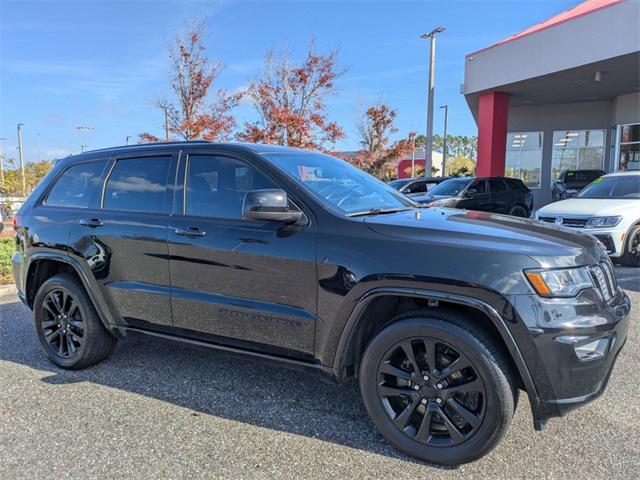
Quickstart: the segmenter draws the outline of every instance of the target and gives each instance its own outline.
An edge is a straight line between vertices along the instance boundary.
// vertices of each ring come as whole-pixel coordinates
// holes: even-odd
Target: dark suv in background
[[[551,417],[558,416],[601,395],[627,335],[629,300],[618,286],[606,252],[594,237],[579,232],[498,214],[437,207],[427,209],[351,165],[327,155],[274,146],[189,142],[122,147],[90,152],[60,160],[30,196],[15,219],[17,250],[12,259],[19,297],[33,312],[35,329],[43,351],[55,365],[76,370],[106,359],[119,338],[136,333],[248,355],[320,373],[339,382],[357,378],[367,411],[384,437],[405,453],[434,463],[457,464],[481,458],[499,442],[512,420],[520,389],[527,393],[537,430]],[[466,179],[467,184],[489,187],[492,180]]]
[[[426,194],[411,196],[414,200],[429,206],[441,206],[499,213],[520,217],[530,217],[533,205],[533,196],[531,191],[520,179],[497,177],[460,177],[446,180],[431,189]]]
[[[559,178],[552,183],[552,197],[553,201],[557,201],[575,197],[588,185],[605,174],[605,172],[601,170],[566,170],[561,172]]]

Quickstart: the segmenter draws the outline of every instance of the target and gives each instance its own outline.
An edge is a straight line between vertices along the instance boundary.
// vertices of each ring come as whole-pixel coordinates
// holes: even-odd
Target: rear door
[[[75,248],[89,264],[110,308],[120,316],[119,320],[129,325],[144,328],[168,327],[172,325],[167,237],[169,213],[172,201],[172,190],[167,187],[173,181],[177,159],[171,152],[154,152],[153,153],[118,156],[112,160],[102,193],[94,207],[83,212],[72,236]]]
[[[489,211],[500,213],[508,214],[512,203],[511,196],[504,181],[500,179],[489,179],[488,183],[490,199],[490,207]]]
[[[317,297],[317,277],[315,259],[315,225],[313,215],[299,203],[295,204],[306,212],[306,221],[294,227],[277,222],[242,219],[242,206],[247,190],[284,188],[252,161],[237,155],[204,153],[181,156],[179,174],[180,181],[178,214],[172,216],[169,243],[173,314],[175,326],[185,335],[209,335],[211,340],[266,351],[273,351],[296,356],[309,356],[314,353],[315,317]]]

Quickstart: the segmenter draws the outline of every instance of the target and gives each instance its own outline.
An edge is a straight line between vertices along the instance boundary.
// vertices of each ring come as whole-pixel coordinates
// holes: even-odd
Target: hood
[[[473,211],[442,207],[436,208],[421,208],[390,214],[365,217],[364,221],[368,228],[380,234],[409,241],[449,246],[468,250],[476,250],[480,255],[484,251],[509,254],[517,254],[529,256],[541,266],[567,266],[588,265],[598,262],[604,253],[597,240],[592,236],[566,227],[543,224],[532,220],[485,212]]]
[[[412,199],[413,200],[422,203],[428,203],[435,200],[443,199],[448,198],[452,198],[452,196],[448,195],[436,195],[426,194],[422,193],[422,194],[409,195]]]
[[[640,212],[640,199],[608,199],[586,198],[572,198],[547,205],[537,211],[538,215],[572,215],[595,216],[602,216],[619,215],[633,211]]]

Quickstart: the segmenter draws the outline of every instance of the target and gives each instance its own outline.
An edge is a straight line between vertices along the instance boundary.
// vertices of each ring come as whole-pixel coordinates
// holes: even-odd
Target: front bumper
[[[624,345],[627,337],[631,305],[627,296],[619,287],[615,296],[607,305],[595,289],[586,290],[573,299],[543,299],[535,295],[518,295],[511,298],[511,302],[529,333],[529,341],[519,341],[521,352],[526,360],[537,391],[537,404],[532,406],[536,428],[541,428],[547,419],[564,415],[573,409],[593,400],[603,393],[613,369],[618,354]],[[605,347],[598,351],[598,356],[580,358],[576,348],[600,340]]]

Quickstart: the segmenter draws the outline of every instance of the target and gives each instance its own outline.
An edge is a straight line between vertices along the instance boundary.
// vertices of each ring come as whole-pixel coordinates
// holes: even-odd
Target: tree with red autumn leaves
[[[383,102],[379,102],[365,108],[356,125],[356,129],[360,137],[360,143],[363,148],[355,156],[345,159],[353,164],[373,175],[386,179],[390,178],[398,161],[409,154],[414,147],[416,133],[410,132],[406,139],[399,140],[390,145],[389,136],[398,131],[394,124],[398,113]]]
[[[185,33],[177,37],[174,45],[169,47],[171,86],[178,100],[177,105],[165,99],[156,102],[157,106],[167,112],[169,131],[186,140],[201,138],[208,140],[221,141],[229,139],[236,126],[235,118],[230,112],[239,102],[243,93],[229,93],[221,89],[216,91],[214,100],[209,101],[208,96],[210,89],[224,67],[218,59],[210,60],[204,53],[205,48],[203,44],[204,27],[201,23],[188,28]],[[146,132],[139,135],[139,143],[159,141],[158,137]]]
[[[272,51],[266,52],[264,72],[249,84],[248,93],[260,116],[260,120],[254,123],[245,123],[244,130],[237,135],[239,140],[257,143],[277,144],[308,149],[321,150],[328,143],[334,143],[344,137],[344,132],[336,123],[327,121],[326,108],[326,99],[335,94],[334,81],[346,71],[336,70],[337,49],[326,55],[316,54],[313,42],[310,42],[305,58],[300,63],[292,62],[290,53],[285,50],[279,57]]]

